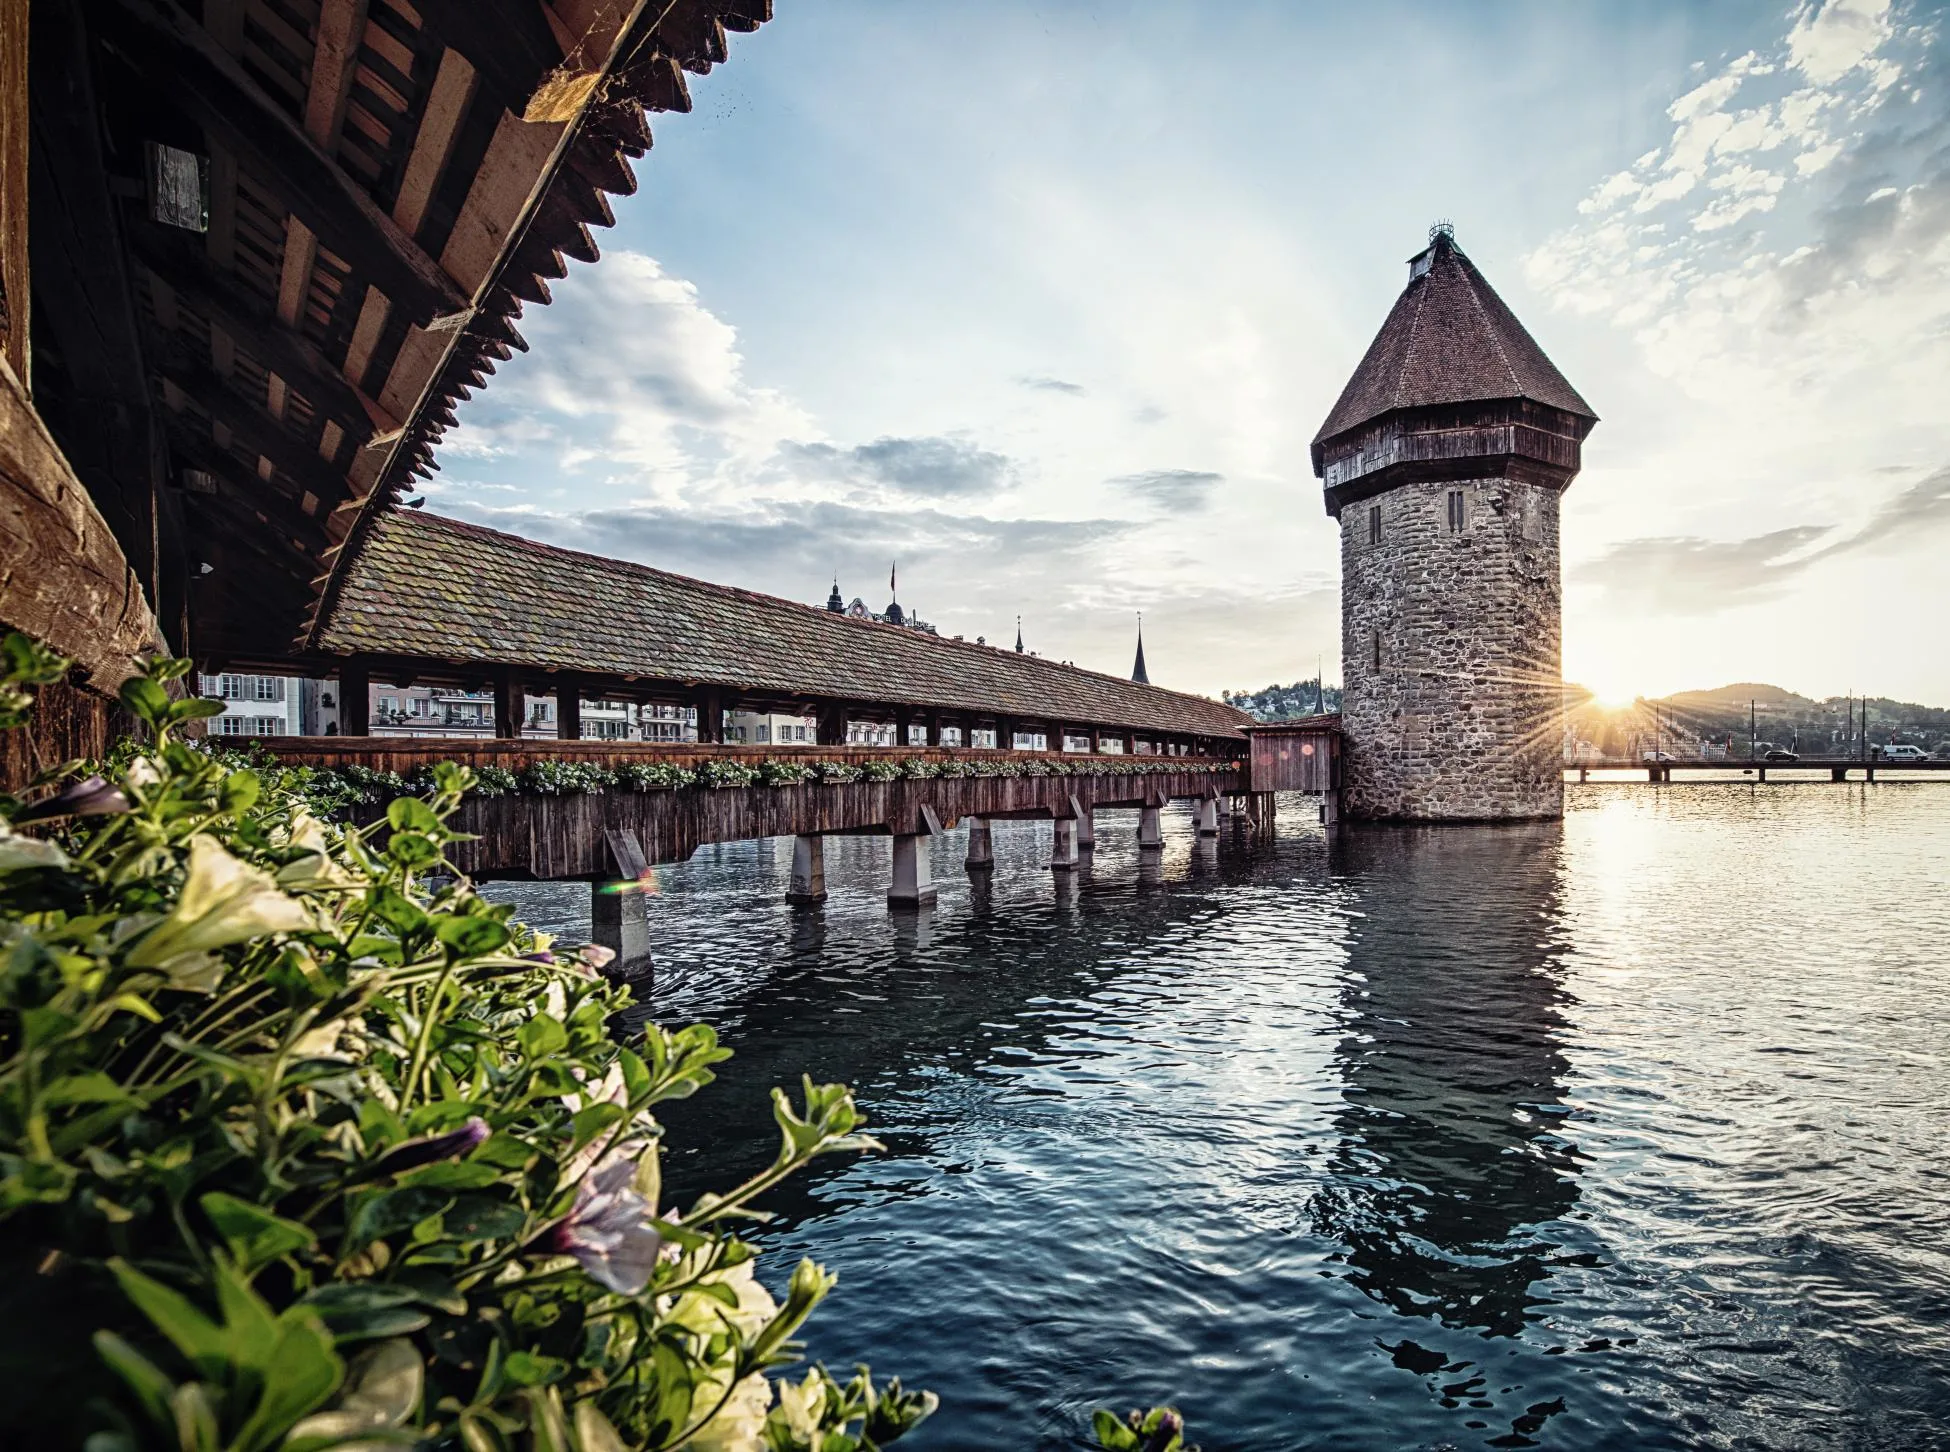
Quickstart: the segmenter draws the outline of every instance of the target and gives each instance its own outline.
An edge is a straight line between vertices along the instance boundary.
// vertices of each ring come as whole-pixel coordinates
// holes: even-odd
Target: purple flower
[[[69,816],[110,815],[130,811],[130,804],[123,792],[98,774],[68,786],[57,794],[28,807],[13,818],[15,824]]]
[[[612,1291],[633,1296],[645,1288],[665,1244],[650,1222],[655,1207],[632,1186],[637,1166],[627,1157],[613,1156],[581,1179],[569,1216],[553,1230],[553,1248],[574,1257],[590,1275]]]
[[[459,1157],[485,1141],[491,1135],[490,1127],[483,1118],[471,1117],[456,1130],[403,1142],[384,1155],[374,1167],[376,1174],[394,1175],[435,1161]]]

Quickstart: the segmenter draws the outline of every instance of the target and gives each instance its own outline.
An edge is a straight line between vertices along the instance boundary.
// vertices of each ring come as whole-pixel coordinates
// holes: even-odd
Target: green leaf
[[[103,1071],[90,1071],[61,1077],[48,1085],[42,1096],[42,1102],[49,1107],[61,1107],[86,1103],[110,1104],[131,1102],[135,1097],[121,1084]]]
[[[1098,1409],[1093,1416],[1092,1425],[1099,1447],[1109,1452],[1132,1452],[1140,1446],[1138,1435],[1108,1410]]]
[[[498,920],[481,916],[445,916],[436,921],[436,937],[458,957],[484,956],[504,946],[510,939],[509,929]]]
[[[264,1388],[253,1414],[232,1444],[241,1452],[254,1452],[276,1446],[302,1417],[322,1406],[340,1385],[345,1366],[333,1350],[330,1336],[316,1316],[303,1306],[294,1306],[278,1319],[273,1344],[263,1366]]]
[[[441,859],[440,847],[429,837],[418,832],[395,832],[388,841],[387,852],[393,861],[409,869],[430,867]]]
[[[390,826],[395,832],[406,831],[428,834],[438,833],[441,826],[440,819],[425,802],[413,797],[400,797],[394,799],[387,807],[387,819]]]
[[[548,1013],[537,1013],[525,1023],[517,1033],[517,1039],[523,1049],[530,1057],[539,1058],[559,1053],[567,1046],[567,1033],[561,1022]]]
[[[372,892],[368,901],[374,915],[403,935],[425,928],[428,920],[426,913],[392,887],[380,886]]]
[[[229,1344],[223,1327],[207,1316],[179,1292],[139,1272],[118,1257],[108,1263],[124,1293],[149,1320],[205,1378],[221,1379],[230,1366]]]
[[[191,697],[178,701],[172,702],[168,710],[167,718],[171,723],[183,720],[208,718],[220,715],[226,710],[226,703],[219,699]]]
[[[505,1371],[509,1380],[519,1385],[540,1386],[557,1380],[569,1370],[569,1362],[525,1350],[517,1350],[508,1356],[505,1363]]]
[[[120,1337],[106,1330],[97,1330],[92,1338],[100,1355],[131,1389],[153,1420],[165,1427],[171,1422],[170,1402],[175,1386],[163,1372]]]
[[[457,1197],[444,1217],[444,1234],[449,1238],[461,1240],[505,1240],[520,1235],[527,1224],[527,1213],[521,1206],[478,1194],[464,1194]]]
[[[416,1304],[420,1298],[409,1288],[363,1282],[328,1284],[309,1293],[301,1303],[312,1308],[338,1343],[402,1335],[422,1329],[432,1318]]]
[[[315,1235],[309,1228],[277,1216],[255,1205],[221,1192],[211,1192],[200,1197],[199,1203],[246,1277],[282,1256],[315,1244]]]
[[[145,676],[137,676],[125,681],[120,688],[118,695],[124,707],[140,720],[153,728],[166,720],[170,705],[169,695],[160,684]]]
[[[452,1198],[443,1192],[411,1186],[383,1192],[362,1202],[353,1216],[348,1239],[353,1250],[408,1229],[423,1220],[444,1210]]]

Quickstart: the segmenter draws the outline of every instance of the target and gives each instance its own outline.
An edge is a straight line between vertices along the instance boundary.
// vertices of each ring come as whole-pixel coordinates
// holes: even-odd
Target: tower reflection
[[[1579,1153],[1564,1135],[1560,906],[1559,823],[1487,828],[1364,829],[1346,836],[1335,864],[1357,887],[1338,1067],[1345,1087],[1335,1119],[1340,1138],[1310,1209],[1316,1230],[1343,1243],[1345,1275],[1366,1294],[1401,1314],[1507,1337],[1520,1334],[1561,1249],[1545,1228],[1577,1202]]]

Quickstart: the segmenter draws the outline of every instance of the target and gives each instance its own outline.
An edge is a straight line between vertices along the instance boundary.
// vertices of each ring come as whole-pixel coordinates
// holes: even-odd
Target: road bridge
[[[1792,761],[1756,762],[1710,758],[1675,758],[1656,762],[1626,759],[1593,760],[1565,766],[1567,776],[1574,773],[1578,782],[1588,781],[1592,772],[1630,772],[1652,782],[1673,782],[1673,772],[1752,775],[1758,781],[1767,781],[1770,771],[1778,777],[1788,773],[1827,772],[1831,781],[1840,782],[1851,779],[1850,773],[1860,773],[1865,781],[1876,781],[1877,773],[1950,772],[1950,759],[1930,759],[1903,761],[1865,759],[1859,756],[1804,756]]]

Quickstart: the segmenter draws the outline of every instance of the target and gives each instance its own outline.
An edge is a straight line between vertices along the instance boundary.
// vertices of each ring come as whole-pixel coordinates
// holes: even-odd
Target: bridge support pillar
[[[1870,783],[1874,783],[1876,778],[1874,765],[1870,765],[1865,768],[1865,780]]]
[[[1080,852],[1094,853],[1095,844],[1094,825],[1094,808],[1083,805],[1079,798],[1073,794],[1070,799],[1073,812],[1077,847]]]
[[[1845,782],[1847,779],[1847,767],[1831,767],[1831,781],[1836,782]]]
[[[1757,778],[1758,782],[1765,783],[1767,779],[1767,770],[1765,766],[1760,766],[1757,771]]]
[[[971,870],[991,869],[994,865],[991,825],[987,819],[979,817],[969,817],[967,821],[968,832],[967,851],[965,867]]]
[[[1322,793],[1320,813],[1323,826],[1330,832],[1338,830],[1340,823],[1340,797],[1338,788],[1330,788]]]
[[[607,976],[625,983],[647,983],[653,976],[644,888],[640,880],[611,878],[595,882],[591,901],[592,941],[616,955],[604,970]]]
[[[794,905],[817,905],[827,900],[824,871],[823,848],[824,837],[818,834],[802,834],[795,838],[792,867],[786,901]]]
[[[923,834],[896,834],[893,838],[892,877],[888,894],[889,904],[896,906],[920,906],[933,903],[937,895],[932,876],[930,838]]]
[[[1138,828],[1138,845],[1141,851],[1160,851],[1164,846],[1161,819],[1161,807],[1154,805],[1142,805],[1140,809]]]
[[[1255,832],[1262,838],[1271,840],[1276,834],[1277,802],[1275,794],[1271,792],[1252,793],[1253,821]]]
[[[1217,799],[1213,797],[1197,799],[1194,811],[1195,830],[1198,836],[1217,836],[1219,828]]]
[[[1075,870],[1079,865],[1077,822],[1074,818],[1058,818],[1053,823],[1053,847],[1050,865],[1053,870],[1061,872]]]

